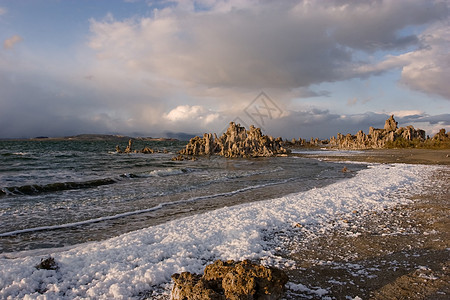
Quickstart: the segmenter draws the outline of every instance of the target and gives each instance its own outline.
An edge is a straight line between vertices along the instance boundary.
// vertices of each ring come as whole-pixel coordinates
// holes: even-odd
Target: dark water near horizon
[[[100,240],[186,216],[226,206],[275,198],[288,194],[326,185],[352,175],[341,172],[342,164],[302,158],[296,156],[252,159],[226,159],[218,156],[200,158],[196,161],[170,161],[186,142],[167,141],[155,142],[134,142],[136,150],[145,145],[168,152],[151,154],[118,154],[114,151],[117,142],[105,141],[0,141],[0,253],[43,248],[61,247],[94,240]],[[355,171],[365,168],[363,164],[347,166]]]

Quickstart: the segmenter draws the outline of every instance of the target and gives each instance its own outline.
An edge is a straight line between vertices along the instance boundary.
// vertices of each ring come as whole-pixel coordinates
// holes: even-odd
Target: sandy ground
[[[300,242],[292,243],[284,257],[295,260],[298,268],[288,271],[290,281],[298,285],[290,285],[285,299],[450,299],[450,168],[445,168],[434,175],[435,184],[425,189],[422,194],[413,197],[413,203],[396,207],[380,212],[354,212],[354,218],[334,221],[343,225],[306,243]],[[356,155],[324,158],[332,160],[351,160],[388,163],[418,163],[450,165],[449,150],[413,150],[393,150],[365,151]],[[304,227],[305,236],[308,229]]]

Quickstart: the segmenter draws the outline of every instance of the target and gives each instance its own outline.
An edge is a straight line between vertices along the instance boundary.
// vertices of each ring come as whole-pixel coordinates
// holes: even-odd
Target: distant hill
[[[164,138],[142,137],[135,137],[119,135],[94,134],[80,134],[80,135],[61,137],[46,137],[42,136],[33,138],[30,140],[61,140],[84,141],[110,141],[125,142],[129,140],[129,139],[147,141],[177,141],[177,139],[171,138]]]
[[[169,139],[170,138],[182,141],[188,141],[196,136],[200,135],[202,134],[192,134],[181,132],[165,132],[165,137],[166,135]]]
[[[119,135],[115,135],[95,134],[80,134],[80,135],[64,137],[63,139],[66,140],[90,141],[127,141],[133,137]]]

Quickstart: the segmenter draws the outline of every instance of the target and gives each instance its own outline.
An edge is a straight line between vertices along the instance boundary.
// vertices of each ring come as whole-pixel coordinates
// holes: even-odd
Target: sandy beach
[[[332,220],[343,225],[306,243],[293,243],[285,257],[296,261],[297,268],[288,272],[292,282],[300,282],[304,287],[300,292],[289,290],[286,299],[341,299],[448,299],[450,295],[450,188],[450,169],[446,168],[433,175],[435,184],[424,188],[423,193],[413,196],[411,204],[394,207],[380,212],[354,211],[354,218]],[[383,163],[407,163],[450,165],[449,150],[435,150],[407,149],[405,150],[379,150],[363,151],[347,156],[321,156],[322,159],[346,161],[350,160]],[[309,228],[303,228],[306,234]]]

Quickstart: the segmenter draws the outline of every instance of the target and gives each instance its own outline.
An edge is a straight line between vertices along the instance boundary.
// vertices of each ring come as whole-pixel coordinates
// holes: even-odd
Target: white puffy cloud
[[[388,55],[385,59],[378,63],[371,65],[361,66],[358,71],[363,71],[376,73],[396,68],[401,69],[401,78],[400,82],[409,88],[433,95],[438,95],[446,99],[450,100],[450,86],[447,82],[450,77],[450,21],[448,20],[442,22],[438,22],[429,27],[418,36],[419,44],[418,48],[399,55]]]
[[[402,70],[402,75],[401,82],[414,89],[427,93],[436,94],[450,100],[450,86],[448,83],[450,76],[450,22],[443,22],[430,27],[423,33],[420,36],[422,47],[418,50],[401,55],[396,59],[404,61],[404,66]]]
[[[22,41],[23,39],[22,37],[18,35],[15,35],[5,40],[4,41],[3,45],[4,49],[11,49],[15,46],[14,45]]]
[[[167,119],[172,122],[177,122],[189,120],[191,121],[194,120],[198,121],[206,125],[213,122],[219,118],[219,114],[203,107],[197,105],[193,106],[187,105],[180,105],[173,109],[168,113],[163,116]]]
[[[181,132],[193,135],[201,134],[205,132],[219,132],[221,129],[229,120],[227,116],[216,111],[211,110],[199,105],[179,105],[164,114],[160,124],[161,130],[168,132]]]

